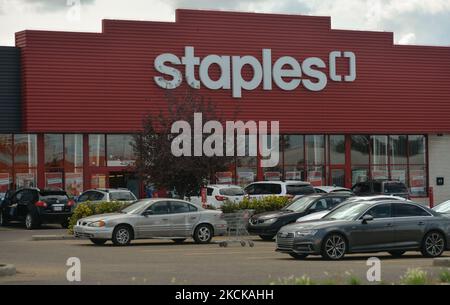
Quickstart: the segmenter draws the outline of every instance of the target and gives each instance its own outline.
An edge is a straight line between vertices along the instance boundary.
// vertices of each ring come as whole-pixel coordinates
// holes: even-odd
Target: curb
[[[448,267],[450,267],[450,258],[434,258],[433,261],[433,266]]]
[[[74,240],[75,238],[74,236],[70,235],[33,235],[32,238],[33,241],[44,241],[61,240]]]
[[[16,274],[16,267],[14,265],[0,264],[0,277],[3,276],[12,276]]]

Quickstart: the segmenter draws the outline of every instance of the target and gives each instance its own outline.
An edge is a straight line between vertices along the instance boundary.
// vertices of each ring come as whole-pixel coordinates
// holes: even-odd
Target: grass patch
[[[415,268],[413,269],[408,269],[405,274],[405,275],[401,277],[400,282],[401,284],[408,285],[423,285],[427,284],[428,281],[427,272],[419,268]]]
[[[439,279],[441,283],[450,283],[450,270],[448,269],[446,270],[442,270],[439,275]]]

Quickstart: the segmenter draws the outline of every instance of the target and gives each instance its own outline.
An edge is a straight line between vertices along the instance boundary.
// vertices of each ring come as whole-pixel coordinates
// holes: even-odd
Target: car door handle
[[[162,221],[168,221],[170,219],[164,218],[163,217]]]
[[[421,226],[426,224],[425,223],[425,222],[422,221],[417,224]]]
[[[193,217],[189,217],[192,219],[197,219],[197,216],[191,216]]]
[[[392,223],[388,223],[387,225],[386,223],[386,227],[392,227],[394,225]]]

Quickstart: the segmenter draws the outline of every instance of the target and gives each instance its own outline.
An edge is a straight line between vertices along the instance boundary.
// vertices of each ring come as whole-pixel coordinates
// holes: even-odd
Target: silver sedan
[[[117,246],[125,246],[130,244],[131,240],[138,239],[161,238],[174,240],[176,242],[182,242],[186,239],[192,237],[196,243],[209,243],[214,235],[221,235],[225,234],[227,227],[227,223],[223,218],[222,211],[207,210],[182,200],[160,198],[162,199],[146,199],[138,201],[117,213],[97,215],[85,218],[79,220],[74,228],[74,237],[90,239],[94,244],[101,245],[110,240]]]

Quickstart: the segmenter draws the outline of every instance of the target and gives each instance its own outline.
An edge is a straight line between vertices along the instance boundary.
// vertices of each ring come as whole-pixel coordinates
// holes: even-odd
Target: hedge
[[[246,197],[239,203],[235,203],[228,201],[223,204],[221,208],[224,213],[230,213],[234,212],[238,210],[254,210],[255,214],[259,213],[279,210],[286,206],[291,202],[289,198],[282,196],[268,196],[258,199],[254,198],[250,199]]]
[[[78,205],[75,209],[73,214],[70,219],[68,230],[69,230],[69,234],[73,234],[73,228],[76,224],[78,220],[89,216],[117,212],[130,205],[130,203],[118,202],[85,202]]]

